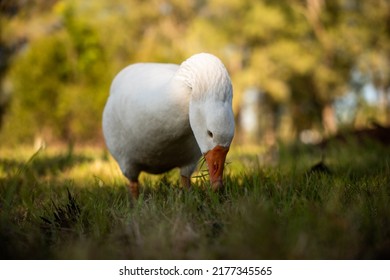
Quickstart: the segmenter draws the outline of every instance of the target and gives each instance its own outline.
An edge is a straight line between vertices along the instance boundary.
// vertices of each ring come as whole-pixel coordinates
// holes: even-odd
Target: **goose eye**
[[[209,130],[207,130],[207,133],[209,137],[213,138],[213,133]]]

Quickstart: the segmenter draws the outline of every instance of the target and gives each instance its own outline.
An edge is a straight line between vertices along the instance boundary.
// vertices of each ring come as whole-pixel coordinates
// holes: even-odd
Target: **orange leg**
[[[191,182],[190,177],[188,177],[181,175],[181,185],[186,188],[189,189],[191,186]]]
[[[130,193],[133,198],[137,200],[139,196],[139,185],[138,181],[129,181],[129,183],[128,188]]]

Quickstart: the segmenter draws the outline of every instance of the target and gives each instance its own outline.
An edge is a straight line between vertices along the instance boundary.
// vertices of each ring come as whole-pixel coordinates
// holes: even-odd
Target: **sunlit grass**
[[[267,151],[260,147],[232,148],[227,159],[225,181],[226,189],[221,193],[213,193],[209,188],[206,167],[200,162],[201,171],[193,175],[193,189],[187,190],[180,187],[178,169],[159,176],[143,174],[141,179],[142,186],[140,200],[130,201],[126,187],[127,183],[115,162],[104,149],[87,147],[48,147],[39,151],[31,148],[9,149],[0,149],[0,252],[2,258],[97,259],[149,258],[186,259],[259,259],[325,259],[388,258],[390,250],[390,149],[370,143],[363,145],[350,145],[338,144],[325,150],[313,147],[279,147],[276,160],[267,161]],[[323,159],[330,172],[313,171],[311,167]]]

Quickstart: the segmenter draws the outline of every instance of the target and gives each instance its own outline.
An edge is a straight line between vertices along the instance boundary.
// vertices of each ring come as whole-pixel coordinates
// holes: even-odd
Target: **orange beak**
[[[210,179],[213,190],[215,191],[223,188],[223,184],[222,180],[225,160],[227,154],[229,150],[229,147],[216,146],[211,150],[207,152],[204,156],[209,170]]]

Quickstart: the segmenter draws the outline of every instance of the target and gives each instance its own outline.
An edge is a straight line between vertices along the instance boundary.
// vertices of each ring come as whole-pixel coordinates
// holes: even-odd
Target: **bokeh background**
[[[52,143],[69,143],[103,145],[101,126],[101,114],[109,92],[109,86],[116,73],[129,64],[144,61],[179,63],[196,52],[210,52],[221,58],[230,73],[234,88],[234,109],[237,127],[235,144],[260,144],[271,148],[279,142],[317,143],[346,129],[356,130],[373,126],[386,127],[390,122],[390,0],[292,0],[288,1],[246,0],[84,0],[0,0],[0,7],[0,142],[5,145],[25,144],[39,146]]]

